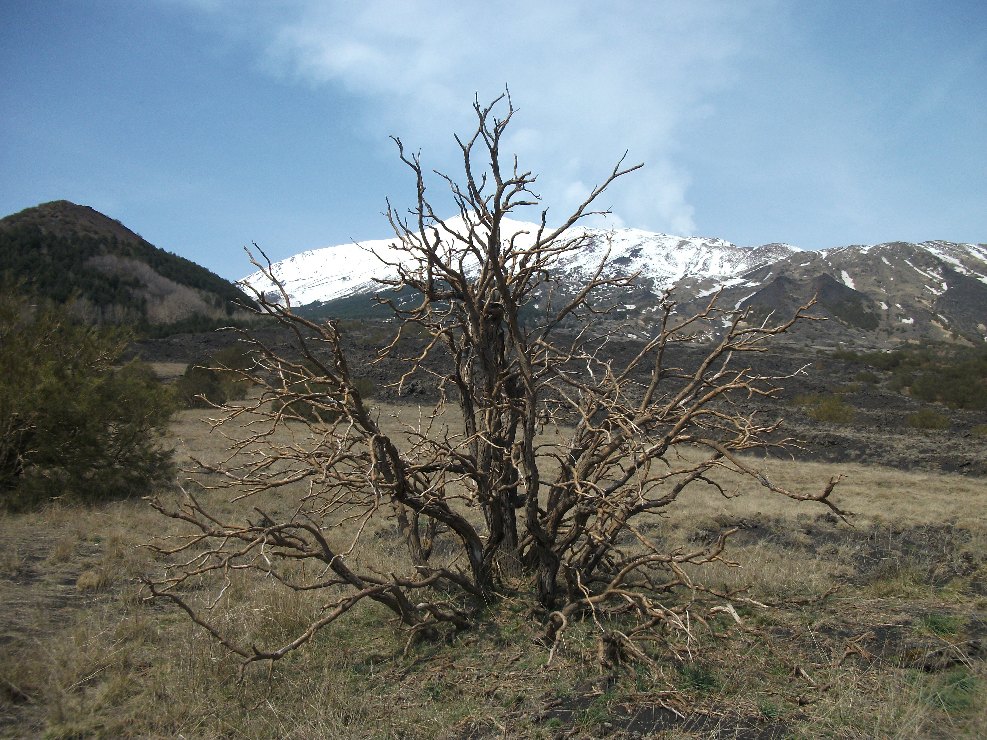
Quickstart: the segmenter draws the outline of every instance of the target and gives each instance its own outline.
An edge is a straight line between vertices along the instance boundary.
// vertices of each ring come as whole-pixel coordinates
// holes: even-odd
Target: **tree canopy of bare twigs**
[[[730,529],[710,544],[670,551],[652,536],[654,525],[690,486],[711,486],[727,496],[724,473],[793,500],[818,502],[843,515],[830,499],[836,480],[812,495],[775,487],[743,453],[778,444],[777,422],[761,420],[747,403],[753,396],[774,394],[781,379],[755,374],[744,359],[804,317],[808,306],[782,321],[751,322],[745,312],[719,307],[715,295],[703,311],[682,317],[666,296],[645,341],[621,354],[593,329],[609,309],[605,296],[634,285],[635,276],[614,276],[605,258],[575,291],[556,283],[554,267],[586,247],[589,235],[573,226],[602,211],[594,204],[612,183],[639,168],[621,159],[570,215],[551,221],[534,188],[536,177],[501,149],[515,110],[507,94],[487,105],[475,104],[476,128],[459,142],[463,169],[460,178],[428,172],[417,155],[393,140],[417,187],[411,209],[386,208],[400,257],[381,297],[396,317],[396,336],[380,355],[405,363],[398,385],[423,377],[437,387],[439,400],[399,433],[385,429],[380,413],[364,398],[344,350],[338,323],[309,320],[296,312],[286,294],[256,293],[260,306],[293,333],[297,353],[288,358],[257,342],[254,367],[242,372],[255,389],[247,401],[223,408],[215,426],[230,433],[231,451],[223,463],[208,465],[177,508],[154,502],[163,513],[187,523],[188,536],[156,545],[172,559],[169,571],[149,583],[155,596],[173,601],[245,662],[280,659],[368,598],[380,604],[416,635],[472,627],[505,592],[526,597],[544,624],[545,644],[551,649],[574,618],[591,617],[621,653],[648,660],[641,641],[725,614],[733,618],[744,593],[718,590],[696,579],[694,565],[722,561]],[[231,579],[251,573],[288,592],[315,591],[325,595],[319,615],[278,645],[254,645],[224,631],[215,617]],[[401,539],[404,563],[384,566],[360,555],[373,530]],[[450,191],[459,212],[450,219],[434,212],[428,183],[434,179]],[[687,368],[671,359],[673,344],[706,338],[702,359]],[[243,509],[238,515],[221,515],[213,508],[214,490],[227,490]],[[210,599],[198,601],[192,584],[213,583]],[[517,231],[515,218],[533,211],[535,226]],[[276,512],[254,503],[273,493],[279,497]],[[271,263],[255,260],[274,284]]]

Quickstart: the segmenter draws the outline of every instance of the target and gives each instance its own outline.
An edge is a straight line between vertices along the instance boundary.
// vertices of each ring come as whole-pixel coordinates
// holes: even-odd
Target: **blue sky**
[[[154,244],[199,262],[229,279],[251,272],[241,247],[255,241],[275,259],[325,245],[389,236],[383,201],[410,206],[415,192],[388,136],[397,134],[433,168],[456,174],[455,133],[469,130],[473,94],[490,100],[508,84],[518,111],[509,145],[539,177],[539,190],[551,211],[560,215],[627,151],[646,166],[607,192],[602,203],[615,211],[611,223],[676,234],[720,237],[741,245],[786,242],[810,249],[895,240],[987,241],[987,6],[981,1],[870,2],[509,0],[499,2],[387,0],[0,0],[0,215],[61,197],[94,207],[137,231]]]

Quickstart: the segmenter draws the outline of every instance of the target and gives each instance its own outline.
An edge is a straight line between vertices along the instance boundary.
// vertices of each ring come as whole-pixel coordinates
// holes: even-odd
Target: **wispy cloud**
[[[387,134],[397,133],[437,168],[455,169],[452,133],[470,127],[469,103],[477,93],[482,101],[493,98],[508,84],[520,112],[510,144],[528,168],[540,173],[539,186],[546,202],[561,210],[569,207],[629,149],[629,160],[646,162],[646,169],[608,196],[617,218],[638,226],[687,234],[696,229],[693,208],[689,201],[690,176],[677,157],[677,136],[694,121],[717,112],[710,102],[717,91],[737,81],[736,65],[762,41],[772,3],[682,2],[509,1],[500,3],[381,0],[354,2],[288,2],[253,26],[263,45],[263,65],[272,73],[345,92],[364,110],[361,126],[384,144]]]

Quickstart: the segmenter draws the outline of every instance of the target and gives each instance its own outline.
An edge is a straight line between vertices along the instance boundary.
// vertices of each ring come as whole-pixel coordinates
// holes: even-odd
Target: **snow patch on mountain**
[[[674,288],[675,303],[685,311],[702,310],[707,297],[721,292],[722,305],[740,309],[752,305],[756,311],[789,310],[792,297],[807,300],[817,293],[817,311],[829,314],[830,322],[815,324],[819,341],[895,341],[924,337],[936,324],[935,337],[946,333],[979,339],[986,333],[980,327],[987,323],[986,293],[981,284],[987,284],[987,246],[938,241],[921,243],[901,242],[844,246],[817,252],[778,243],[745,248],[717,238],[683,237],[629,228],[607,230],[578,226],[561,236],[573,249],[562,249],[548,267],[559,295],[576,293],[603,265],[602,278],[640,277],[636,287],[601,293],[603,301],[619,307],[619,323],[602,330],[644,332],[663,292]],[[413,275],[424,267],[394,238],[333,246],[301,253],[271,265],[271,273],[295,306],[384,292],[400,269]],[[471,227],[460,217],[428,228],[427,239],[441,251],[458,252]],[[533,243],[540,227],[531,222],[504,220],[499,238],[519,252]],[[279,301],[275,283],[259,271],[241,281]],[[834,292],[825,275],[858,295]],[[474,275],[481,265],[474,255],[462,267]],[[536,309],[546,305],[541,295],[535,295]]]
[[[627,228],[609,230],[574,226],[563,237],[580,241],[579,249],[562,253],[556,262],[555,271],[578,286],[594,273],[603,260],[607,260],[604,276],[637,274],[650,281],[655,290],[666,290],[686,278],[729,280],[800,250],[790,245],[772,244],[751,248],[738,246],[719,238],[682,237]],[[396,238],[339,245],[303,252],[273,264],[270,273],[282,286],[293,304],[298,305],[378,292],[383,288],[378,281],[397,278],[397,263],[414,270],[406,252],[398,248]],[[501,241],[514,240],[518,247],[528,247],[537,236],[538,224],[504,219],[501,228]],[[445,244],[453,245],[468,234],[468,226],[461,217],[446,221],[446,229],[429,227],[429,236],[441,238]],[[260,292],[273,293],[277,286],[261,272],[255,272],[239,281]],[[476,261],[465,266],[468,271],[476,271]]]

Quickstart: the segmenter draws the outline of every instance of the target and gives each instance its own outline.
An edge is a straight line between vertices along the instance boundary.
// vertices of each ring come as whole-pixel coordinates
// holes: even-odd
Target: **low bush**
[[[797,397],[795,402],[804,408],[809,416],[817,421],[832,423],[851,423],[855,416],[855,410],[841,396],[833,394],[810,394]]]
[[[880,379],[878,375],[872,371],[868,370],[864,370],[855,374],[854,380],[861,383],[865,383],[869,385],[874,385],[878,383]]]
[[[299,420],[331,422],[339,418],[340,414],[338,408],[341,394],[338,388],[315,381],[298,381],[286,387],[288,392],[274,401],[272,407],[273,411],[281,411],[285,416]],[[369,378],[356,378],[354,384],[355,389],[363,399],[374,396],[375,386]]]
[[[188,408],[203,408],[243,399],[246,395],[248,385],[242,375],[242,371],[250,367],[254,361],[250,350],[238,344],[224,348],[209,358],[189,365],[185,373],[176,383],[176,393],[181,403]]]
[[[174,410],[173,397],[146,366],[137,362],[121,363],[130,335],[121,329],[101,329],[73,322],[63,309],[20,297],[8,290],[0,294],[0,479],[0,508],[17,509],[36,507],[54,498],[90,502],[109,498],[146,495],[151,487],[166,480],[172,472],[170,451],[160,447],[159,440]]]
[[[911,395],[925,401],[944,403],[952,408],[987,410],[987,356],[976,358],[971,358],[955,364],[925,371],[918,375],[911,385]]]
[[[950,425],[950,421],[949,417],[932,409],[920,409],[922,410],[909,415],[906,419],[907,424],[912,428],[921,429],[948,429]]]
[[[945,404],[952,408],[982,410],[987,410],[987,351],[980,348],[973,349],[943,346],[934,348],[904,348],[888,352],[858,353],[842,350],[833,353],[834,358],[861,363],[872,369],[890,373],[887,385],[890,390],[907,393],[920,400]],[[878,382],[878,376],[870,370],[862,370],[855,378],[864,382]]]

